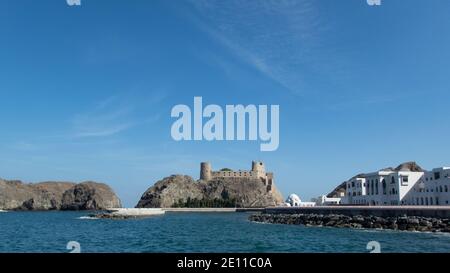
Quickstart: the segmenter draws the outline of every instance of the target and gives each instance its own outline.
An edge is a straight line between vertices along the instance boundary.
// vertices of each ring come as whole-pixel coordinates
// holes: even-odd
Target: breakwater
[[[275,214],[324,214],[322,215],[334,214],[350,216],[355,216],[359,215],[366,216],[376,216],[385,218],[389,217],[410,216],[416,216],[432,218],[446,219],[450,219],[450,206],[317,206],[315,207],[268,207],[263,210],[264,213]]]
[[[350,216],[339,214],[291,214],[269,213],[262,213],[260,214],[254,214],[249,217],[250,221],[265,223],[312,226],[325,227],[351,228],[370,229],[383,229],[407,231],[436,232],[443,232],[450,233],[450,219],[433,218],[418,216],[395,216],[391,217],[367,216],[360,215]]]

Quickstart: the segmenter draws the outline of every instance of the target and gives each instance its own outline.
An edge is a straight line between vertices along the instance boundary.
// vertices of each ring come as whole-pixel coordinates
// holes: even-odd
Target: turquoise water
[[[0,214],[0,252],[69,252],[66,248],[68,241],[77,241],[81,247],[81,252],[368,252],[366,248],[368,241],[378,241],[381,245],[381,252],[450,252],[450,235],[442,234],[346,229],[275,225],[255,223],[247,221],[249,214],[243,213],[168,213],[164,216],[135,220],[116,220],[82,219],[86,212],[9,212]]]

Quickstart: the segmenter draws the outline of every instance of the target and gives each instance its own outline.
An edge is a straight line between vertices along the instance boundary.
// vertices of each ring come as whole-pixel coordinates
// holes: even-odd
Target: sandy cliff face
[[[154,186],[150,187],[142,196],[136,207],[140,208],[163,207],[172,207],[181,200],[185,203],[188,199],[207,200],[218,200],[225,204],[227,200],[233,200],[232,203],[239,207],[264,207],[277,205],[283,203],[283,198],[281,194],[275,187],[268,193],[266,187],[260,179],[240,178],[224,178],[214,179],[210,181],[194,181],[190,176],[177,175],[173,175],[157,182]]]
[[[19,181],[8,181],[0,179],[0,209],[7,210],[54,210],[65,209],[69,210],[84,209],[102,209],[110,207],[121,207],[120,201],[110,187],[104,184],[91,182],[78,184],[69,182],[45,182],[33,184],[26,184]]]

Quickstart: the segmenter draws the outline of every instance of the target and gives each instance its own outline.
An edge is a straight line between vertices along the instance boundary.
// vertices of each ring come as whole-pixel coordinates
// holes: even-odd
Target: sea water
[[[428,233],[334,228],[263,224],[248,221],[249,213],[168,213],[164,215],[141,219],[118,220],[88,218],[88,212],[8,212],[0,214],[0,252],[71,252],[67,248],[69,242],[75,242],[79,244],[81,252],[131,252],[135,253],[148,252],[369,252],[366,247],[370,241],[380,242],[381,252],[450,252],[450,235]]]

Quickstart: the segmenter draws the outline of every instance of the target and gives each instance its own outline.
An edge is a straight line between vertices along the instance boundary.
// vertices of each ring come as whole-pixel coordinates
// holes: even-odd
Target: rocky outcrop
[[[121,207],[121,203],[119,199],[109,186],[105,184],[93,182],[85,182],[76,185],[63,193],[62,199],[61,210],[99,210],[109,208],[117,208]]]
[[[250,221],[266,223],[312,226],[327,227],[349,228],[370,229],[382,229],[406,231],[437,232],[450,232],[450,220],[424,217],[412,216],[385,217],[369,216],[365,216],[359,215],[355,216],[351,216],[332,214],[325,215],[319,214],[254,214],[249,217]]]
[[[273,184],[272,191],[268,191],[262,180],[258,179],[244,178],[216,178],[209,181],[198,180],[194,181],[191,177],[182,175],[173,175],[157,182],[144,193],[141,198],[136,207],[139,208],[151,208],[166,207],[183,206],[183,203],[187,204],[191,200],[197,200],[192,204],[200,204],[203,206],[214,206],[259,207],[275,206],[283,203],[283,197]]]
[[[406,162],[401,164],[394,169],[396,171],[403,171],[420,172],[424,172],[425,170],[419,166],[416,162]]]
[[[329,198],[337,198],[342,196],[345,195],[346,189],[346,183],[348,182],[343,182],[338,186],[331,192],[326,196]]]
[[[120,201],[109,186],[100,183],[88,182],[79,184],[68,182],[45,182],[33,184],[27,184],[20,181],[9,181],[0,179],[0,209],[7,210],[57,210],[61,209],[70,210],[80,210],[78,209],[94,210],[121,206]]]

